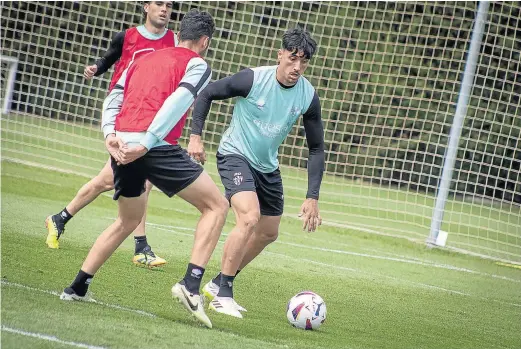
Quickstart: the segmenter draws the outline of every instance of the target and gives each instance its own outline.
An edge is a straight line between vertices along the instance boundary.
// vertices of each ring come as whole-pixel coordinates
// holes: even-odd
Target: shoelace
[[[149,256],[153,258],[156,258],[155,254],[153,252],[149,246],[148,246],[144,248],[141,253],[143,253],[147,259],[148,255]]]

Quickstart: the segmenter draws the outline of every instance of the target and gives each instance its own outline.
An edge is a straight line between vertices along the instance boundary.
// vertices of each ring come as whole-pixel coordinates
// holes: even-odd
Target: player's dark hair
[[[147,13],[144,8],[145,5],[150,3],[150,1],[143,1],[142,11],[143,17],[143,22],[146,22],[147,17]]]
[[[198,40],[202,37],[205,36],[212,38],[215,27],[215,23],[213,17],[209,13],[195,9],[192,9],[184,15],[180,25],[179,36],[179,41],[185,41],[189,40],[193,41]]]
[[[147,13],[144,8],[144,6],[147,4],[149,4],[153,1],[142,1],[142,5],[143,21],[145,22],[147,18]],[[174,2],[172,1],[170,1],[172,4],[173,6]]]
[[[296,54],[300,51],[303,51],[305,59],[306,58],[310,60],[317,49],[317,45],[316,41],[312,38],[309,32],[301,28],[296,27],[298,28],[290,29],[283,34],[282,41],[282,45],[283,49],[290,51],[294,54]]]

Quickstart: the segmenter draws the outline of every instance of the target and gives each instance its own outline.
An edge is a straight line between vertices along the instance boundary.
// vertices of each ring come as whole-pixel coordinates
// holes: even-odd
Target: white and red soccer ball
[[[327,311],[325,301],[318,295],[311,291],[303,291],[291,298],[287,306],[287,318],[290,324],[298,328],[308,330],[317,330],[325,320]]]

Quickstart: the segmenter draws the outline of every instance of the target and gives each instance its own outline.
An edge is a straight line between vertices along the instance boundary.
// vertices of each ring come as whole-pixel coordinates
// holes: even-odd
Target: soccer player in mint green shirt
[[[308,191],[301,209],[305,230],[314,231],[321,223],[318,206],[319,193],[324,167],[324,135],[319,97],[312,85],[303,75],[317,47],[316,43],[307,31],[298,28],[287,31],[282,37],[282,48],[278,52],[278,65],[246,69],[211,84],[199,95],[194,107],[191,137],[187,150],[192,157],[204,163],[205,155],[201,135],[212,101],[237,97],[230,126],[223,134],[217,153],[218,170],[225,189],[226,196],[235,212],[237,224],[228,237],[225,243],[220,274],[203,287],[203,291],[212,301],[209,308],[225,314],[240,317],[239,311],[245,311],[233,299],[233,282],[236,274],[257,256],[266,246],[277,239],[284,203],[283,187],[278,162],[278,149],[302,114],[309,151],[308,168]],[[228,312],[232,303],[238,311]]]

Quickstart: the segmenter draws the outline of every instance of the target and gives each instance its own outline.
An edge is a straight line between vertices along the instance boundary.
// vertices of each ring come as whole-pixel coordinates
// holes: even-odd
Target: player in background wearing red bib
[[[83,76],[89,80],[106,72],[115,64],[114,72],[109,87],[110,92],[123,73],[133,61],[142,56],[157,50],[177,45],[177,35],[167,27],[172,11],[172,1],[148,1],[144,3],[145,24],[122,31],[115,35],[106,53],[92,65],[85,67]],[[81,188],[73,199],[61,212],[47,217],[46,222],[48,233],[46,242],[49,248],[59,248],[59,239],[64,232],[66,223],[82,209],[104,192],[114,189],[114,179],[109,159],[98,175],[92,179]],[[163,266],[167,262],[153,252],[147,241],[145,231],[145,214],[141,222],[134,232],[135,250],[133,261],[136,265],[150,267]],[[147,184],[147,197],[152,187],[149,182]]]

